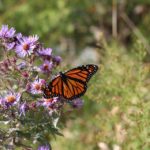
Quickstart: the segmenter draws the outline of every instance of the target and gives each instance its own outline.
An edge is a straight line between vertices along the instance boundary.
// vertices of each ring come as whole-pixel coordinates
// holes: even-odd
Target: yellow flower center
[[[29,45],[28,44],[24,44],[23,47],[24,50],[27,51],[29,50]]]
[[[51,98],[49,99],[45,99],[45,102],[48,103],[53,101],[53,99]]]
[[[16,101],[16,97],[12,95],[8,96],[7,97],[7,101],[8,103],[12,103]]]
[[[49,66],[46,64],[44,64],[44,68],[43,66],[44,70],[49,70]]]
[[[35,84],[35,89],[37,90],[41,90],[41,85],[39,84]]]

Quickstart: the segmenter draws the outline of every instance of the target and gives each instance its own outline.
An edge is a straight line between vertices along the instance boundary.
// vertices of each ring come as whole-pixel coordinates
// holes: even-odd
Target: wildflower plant
[[[6,149],[10,147],[15,148],[17,147],[30,148],[32,144],[38,145],[43,145],[49,142],[53,135],[61,135],[58,130],[57,123],[59,119],[63,105],[60,98],[56,97],[49,99],[44,99],[42,88],[46,83],[50,81],[53,75],[53,72],[62,60],[60,56],[54,56],[51,48],[44,48],[44,45],[40,43],[38,35],[29,36],[25,36],[20,33],[16,33],[16,31],[14,28],[10,28],[6,25],[3,25],[0,30],[0,53],[1,51],[0,60],[0,114],[0,148],[6,147]],[[81,107],[84,104],[79,99],[72,104],[73,108]],[[49,143],[45,147],[50,150]],[[44,146],[39,147],[38,149],[44,149]]]

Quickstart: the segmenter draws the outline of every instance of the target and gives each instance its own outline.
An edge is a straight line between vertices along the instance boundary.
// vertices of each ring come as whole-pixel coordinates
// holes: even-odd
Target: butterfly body
[[[62,80],[66,83],[67,83],[67,76],[63,73],[61,72],[59,73]]]
[[[95,74],[98,69],[98,66],[90,64],[88,65],[83,65],[76,68],[74,68],[64,73],[60,72],[58,76],[51,81],[44,89],[43,91],[44,95],[45,98],[49,98],[58,96],[68,100],[72,100],[81,96],[86,92],[87,88],[87,83],[93,75],[94,74]]]

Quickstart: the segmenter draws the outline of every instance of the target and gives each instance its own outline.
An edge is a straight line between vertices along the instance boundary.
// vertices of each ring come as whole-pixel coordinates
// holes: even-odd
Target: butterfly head
[[[61,73],[60,71],[59,74],[62,78],[63,74],[62,71]]]

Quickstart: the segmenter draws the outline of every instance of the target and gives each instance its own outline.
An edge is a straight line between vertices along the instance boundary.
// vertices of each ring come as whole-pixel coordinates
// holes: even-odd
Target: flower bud
[[[24,78],[28,78],[29,76],[28,72],[23,72],[22,75]]]

